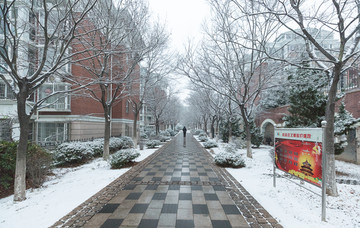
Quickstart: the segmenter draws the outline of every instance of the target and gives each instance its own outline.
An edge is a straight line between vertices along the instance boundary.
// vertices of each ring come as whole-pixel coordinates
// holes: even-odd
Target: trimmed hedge
[[[133,161],[135,159],[140,156],[140,153],[135,149],[126,149],[118,151],[117,152],[112,155],[111,154],[110,160],[111,168],[113,169],[117,169],[122,167],[128,163]]]
[[[160,145],[161,144],[159,140],[150,140],[146,142],[146,144],[147,148],[151,149],[156,147]]]
[[[57,146],[56,150],[53,152],[55,165],[80,164],[82,164],[92,158],[102,156],[103,150],[104,139],[97,139],[93,141],[83,142],[66,142],[61,144]],[[122,149],[126,149],[134,147],[134,143],[130,137],[122,136],[124,137],[114,137],[110,138],[109,148],[111,153]]]
[[[215,148],[213,147],[218,147],[217,142],[214,140],[211,139],[203,143],[203,145],[206,149]]]
[[[221,152],[215,156],[214,160],[216,164],[223,167],[227,167],[238,168],[245,167],[245,162],[241,156],[240,154],[229,153],[225,152]]]

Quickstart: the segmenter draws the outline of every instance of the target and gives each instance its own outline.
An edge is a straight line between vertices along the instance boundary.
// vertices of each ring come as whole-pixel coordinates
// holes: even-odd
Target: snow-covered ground
[[[70,168],[54,169],[55,176],[45,183],[43,187],[38,189],[28,190],[26,194],[27,198],[24,202],[13,203],[13,195],[0,200],[0,227],[18,228],[23,227],[33,227],[35,228],[48,227],[52,225],[61,218],[113,181],[124,173],[130,169],[128,168],[114,170],[110,169],[110,165],[101,158],[98,158],[87,164],[74,168]],[[140,151],[140,156],[134,160],[138,162],[143,160],[156,151],[156,149],[146,149]]]
[[[276,188],[273,187],[273,172],[272,159],[268,153],[273,147],[266,146],[262,146],[258,149],[253,149],[253,159],[246,158],[246,150],[239,150],[245,161],[247,167],[238,169],[227,168],[228,172],[235,177],[260,204],[282,225],[286,228],[301,228],[305,227],[310,228],[360,227],[360,185],[355,185],[337,184],[339,195],[338,197],[327,197],[326,222],[321,222],[321,189],[305,182],[304,186],[314,192],[309,191],[299,186],[300,181],[297,179],[276,178]],[[336,178],[353,179],[360,181],[360,166],[346,162],[336,161],[336,169],[348,175],[347,177],[338,177]],[[214,153],[216,154],[224,150],[224,144],[219,144],[219,148],[213,148]],[[276,171],[277,174],[284,176],[284,172]],[[318,195],[314,194],[313,192],[320,194]]]

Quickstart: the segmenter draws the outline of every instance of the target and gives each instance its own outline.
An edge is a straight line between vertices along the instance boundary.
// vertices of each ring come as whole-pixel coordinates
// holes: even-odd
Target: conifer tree
[[[293,75],[292,73],[288,78],[291,87],[289,95],[290,106],[288,110],[290,113],[290,115],[284,118],[287,127],[321,127],[321,121],[324,120],[327,96],[322,92],[322,88],[326,85],[326,78],[322,76],[320,71],[311,70],[307,69],[308,65],[304,63],[304,68],[300,68],[295,71]]]

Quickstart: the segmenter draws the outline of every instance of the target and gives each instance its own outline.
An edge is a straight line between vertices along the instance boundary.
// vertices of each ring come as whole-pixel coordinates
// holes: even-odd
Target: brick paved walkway
[[[212,160],[210,156],[195,140],[192,136],[187,135],[185,146],[182,133],[153,156],[143,163],[131,169],[131,171],[114,182],[55,224],[54,227],[148,227],[217,227],[221,228],[232,227],[281,227],[234,178],[223,169],[219,168],[212,164]]]

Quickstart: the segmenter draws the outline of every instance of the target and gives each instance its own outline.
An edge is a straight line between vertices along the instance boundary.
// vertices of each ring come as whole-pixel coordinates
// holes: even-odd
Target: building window
[[[45,146],[48,145],[52,145],[66,141],[68,138],[68,124],[66,123],[38,123],[38,143]]]
[[[68,85],[63,83],[64,84],[58,83],[53,83],[49,84],[45,84],[40,87],[39,96],[39,100],[44,99],[45,99],[42,108],[60,110],[70,110],[70,98],[68,94],[66,93],[60,93],[55,95],[51,95],[51,94],[68,90]]]
[[[130,127],[127,125],[125,125],[125,136],[130,136]]]
[[[5,73],[7,68],[7,65],[3,58],[0,56],[0,73]],[[3,47],[0,47],[0,50],[1,54],[5,55],[5,51]]]
[[[129,101],[126,102],[126,108],[125,106],[126,110],[126,113],[129,113]]]
[[[4,83],[6,82],[1,81],[0,84],[0,99],[13,99],[11,100],[15,99],[15,95],[7,84]]]

